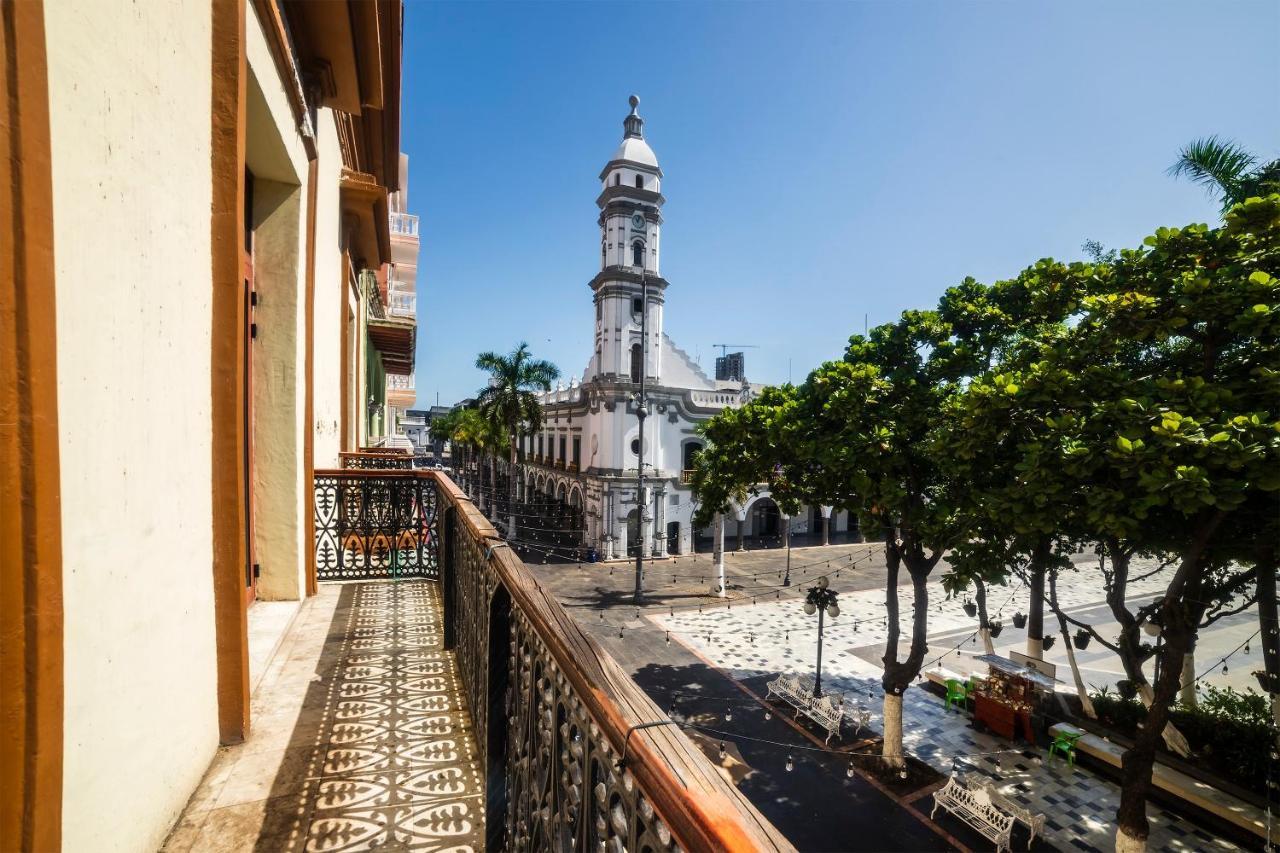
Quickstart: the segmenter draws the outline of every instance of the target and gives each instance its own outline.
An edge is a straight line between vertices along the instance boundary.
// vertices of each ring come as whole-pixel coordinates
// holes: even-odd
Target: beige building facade
[[[0,567],[0,709],[7,734],[0,752],[0,850],[147,850],[159,847],[221,744],[242,741],[254,725],[249,705],[255,670],[315,585],[310,507],[313,472],[385,434],[374,405],[387,402],[386,364],[411,377],[413,329],[393,340],[370,329],[388,316],[387,294],[375,285],[391,259],[389,195],[400,189],[401,5],[383,0],[222,0],[149,4],[21,1],[4,5],[6,186],[0,297]]]

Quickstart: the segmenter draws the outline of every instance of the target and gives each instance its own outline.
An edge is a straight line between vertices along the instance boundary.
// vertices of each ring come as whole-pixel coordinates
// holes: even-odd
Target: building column
[[[737,513],[737,546],[736,550],[740,552],[745,551],[744,539],[745,529],[746,511],[742,510]]]
[[[667,549],[665,491],[665,487],[660,486],[654,489],[655,497],[654,501],[655,513],[655,531],[653,539],[653,557],[658,558],[663,558],[667,556]]]
[[[713,524],[713,567],[718,579],[716,592],[721,598],[726,595],[724,548],[724,530],[725,522],[723,513],[716,513]]]
[[[830,541],[831,515],[833,507],[829,506],[820,506],[822,520],[822,545],[827,546]]]
[[[653,528],[653,520],[650,501],[653,492],[652,488],[646,486],[638,496],[637,502],[638,528],[638,545],[643,556],[652,556]]]

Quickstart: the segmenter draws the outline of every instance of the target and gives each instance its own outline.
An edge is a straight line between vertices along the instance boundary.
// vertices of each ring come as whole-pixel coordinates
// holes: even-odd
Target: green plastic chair
[[[1076,755],[1076,744],[1084,732],[1065,732],[1059,731],[1048,749],[1050,760],[1056,751],[1067,758],[1069,766],[1073,768]]]
[[[949,711],[953,705],[957,705],[960,711],[965,712],[968,695],[965,685],[961,681],[954,679],[949,679],[945,681],[946,689],[945,707]]]

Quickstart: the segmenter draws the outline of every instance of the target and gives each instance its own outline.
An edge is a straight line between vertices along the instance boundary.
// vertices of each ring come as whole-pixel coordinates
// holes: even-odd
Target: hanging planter
[[[1053,635],[1044,635],[1042,638],[1042,649],[1046,651],[1052,648],[1056,639]]]
[[[996,621],[989,623],[988,628],[989,633],[992,638],[998,637],[1003,629],[1002,622]]]
[[[1117,682],[1117,689],[1122,698],[1126,700],[1133,700],[1137,695],[1137,687],[1131,679],[1124,679]]]
[[[1265,693],[1280,694],[1280,677],[1272,676],[1264,670],[1260,670],[1253,673],[1261,688]]]
[[[1073,636],[1073,644],[1077,649],[1082,650],[1087,648],[1093,636],[1083,629],[1078,629]]]
[[[1016,611],[1012,618],[1015,628],[1020,629],[1025,628],[1027,621],[1027,615]]]
[[[970,617],[974,617],[977,612],[977,606],[974,602],[966,601],[963,605],[964,612]]]

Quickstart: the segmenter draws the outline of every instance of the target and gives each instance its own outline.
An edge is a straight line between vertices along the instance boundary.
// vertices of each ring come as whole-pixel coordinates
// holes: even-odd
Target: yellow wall
[[[246,162],[253,176],[254,284],[260,299],[254,315],[259,328],[254,347],[254,407],[253,416],[255,560],[259,564],[258,597],[267,600],[296,600],[305,596],[305,514],[309,509],[303,454],[304,406],[305,284],[306,226],[305,209],[306,151],[269,46],[251,3],[247,5],[246,52],[250,72],[247,111]]]
[[[57,294],[58,358],[65,609],[64,850],[135,851],[156,849],[211,760],[218,738],[211,561],[210,320],[210,10],[207,2],[136,3],[119,0],[44,3],[49,71]]]

